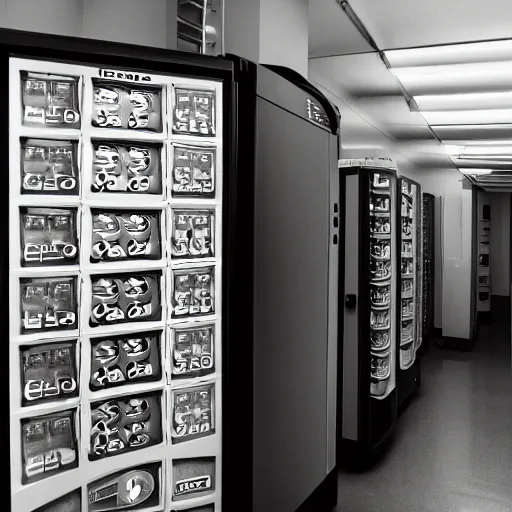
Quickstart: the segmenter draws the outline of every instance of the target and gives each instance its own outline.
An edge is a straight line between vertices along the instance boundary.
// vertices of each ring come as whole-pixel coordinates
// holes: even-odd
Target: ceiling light
[[[490,140],[494,141],[498,139],[503,139],[509,141],[512,137],[512,124],[486,124],[464,125],[457,124],[445,125],[435,125],[433,124],[429,126],[441,141],[458,141],[463,140],[472,139],[477,143],[481,145],[483,140]]]
[[[512,148],[512,140],[502,139],[504,140],[485,140],[471,139],[469,140],[451,140],[449,145],[445,145],[445,147],[465,147],[482,146],[486,148],[481,151],[488,151],[495,147],[499,151],[504,147],[508,146]]]
[[[512,146],[477,146],[475,145],[473,146],[464,147],[463,150],[464,155],[468,156],[473,155],[480,155],[484,154],[488,156],[495,156],[512,155]],[[455,147],[460,147],[459,145]]]
[[[482,62],[493,61],[512,60],[512,40],[508,39],[506,40],[437,46],[418,48],[385,51],[384,54],[392,67],[420,66],[439,64],[452,64],[470,62]]]
[[[396,68],[392,66],[390,70],[396,77],[411,96],[436,94],[482,92],[512,90],[512,62],[506,62],[488,62],[440,65]]]
[[[451,155],[453,156],[457,156],[458,159],[463,160],[470,160],[493,161],[497,161],[501,163],[503,161],[510,161],[512,164],[512,154],[496,155],[481,154],[477,155],[467,155],[463,153],[458,155]]]
[[[512,108],[512,90],[505,92],[495,92],[473,93],[453,94],[445,95],[441,94],[437,95],[423,95],[415,96],[414,99],[420,111],[424,112],[429,111],[446,111],[492,109],[501,109]]]
[[[481,175],[490,174],[494,171],[491,169],[484,169],[464,168],[459,168],[459,171],[466,174],[475,175]]]
[[[492,124],[512,124],[512,109],[494,109],[492,110],[477,110],[455,111],[420,112],[429,125],[469,125]]]

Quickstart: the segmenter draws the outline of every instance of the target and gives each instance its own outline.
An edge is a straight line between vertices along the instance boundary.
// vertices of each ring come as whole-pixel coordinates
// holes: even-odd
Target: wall
[[[489,193],[488,196],[491,200],[491,245],[490,249],[491,255],[491,283],[493,295],[506,296],[510,295],[509,285],[510,281],[510,193]]]
[[[309,0],[260,0],[260,55],[259,62],[269,64],[285,66],[295,70],[304,77],[308,77],[308,66]]]
[[[176,32],[175,16],[171,17],[167,14],[176,12],[176,0],[98,0],[0,0],[0,27],[7,28],[112,41],[167,48],[176,48],[176,38],[168,36]]]
[[[309,78],[339,109],[341,116],[341,153],[343,158],[371,156],[389,157],[397,162],[400,174],[419,182],[422,187],[422,191],[436,195],[435,267],[434,300],[435,304],[434,319],[434,326],[442,329],[445,336],[470,339],[471,290],[471,214],[472,210],[471,191],[462,189],[462,175],[453,168],[426,170],[417,168],[400,149],[399,145],[390,137],[386,135],[385,129],[373,120],[353,102],[340,85],[319,72],[316,66],[310,67]]]
[[[308,77],[308,45],[309,23],[309,0],[225,0],[224,21],[224,44],[225,52],[235,54],[254,62],[284,66],[293,69],[304,77]]]

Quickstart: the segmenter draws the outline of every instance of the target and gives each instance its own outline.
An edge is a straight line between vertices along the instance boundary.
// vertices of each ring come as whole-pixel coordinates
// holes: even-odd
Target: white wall
[[[175,12],[177,0],[10,0],[0,0],[0,27],[46,33],[113,41],[166,48],[176,48],[176,38],[168,36],[176,33],[176,21],[167,15]]]
[[[224,44],[225,52],[234,54],[257,63],[277,65],[287,67],[296,71],[304,77],[308,77],[308,45],[309,23],[309,0],[225,0],[224,19]]]
[[[491,201],[491,243],[490,250],[491,254],[490,258],[491,268],[491,283],[492,295],[506,296],[510,295],[510,193],[489,193],[488,196]]]
[[[165,48],[167,44],[167,4],[166,0],[117,0],[83,0],[83,16],[82,37],[156,47]]]
[[[225,53],[234,54],[253,62],[259,62],[260,48],[260,0],[224,0],[224,45]]]
[[[309,0],[260,0],[260,55],[259,62],[266,64],[271,64],[289,67],[304,76],[308,77]]]

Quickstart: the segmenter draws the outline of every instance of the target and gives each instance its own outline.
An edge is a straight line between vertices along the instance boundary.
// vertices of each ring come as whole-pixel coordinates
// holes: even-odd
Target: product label
[[[101,78],[105,78],[121,80],[140,82],[151,82],[151,78],[149,75],[145,75],[136,73],[117,70],[99,69],[99,75]]]
[[[204,476],[187,479],[176,482],[175,491],[175,495],[181,495],[196,492],[200,492],[211,488],[211,478],[208,474],[208,476]]]

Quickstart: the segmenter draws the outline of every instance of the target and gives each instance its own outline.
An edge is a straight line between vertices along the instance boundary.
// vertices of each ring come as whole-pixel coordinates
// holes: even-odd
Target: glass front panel
[[[13,510],[96,512],[107,510],[174,510],[173,502],[180,501],[178,509],[221,512],[221,493],[216,493],[215,475],[222,470],[222,341],[223,139],[223,87],[222,82],[128,70],[97,68],[77,63],[11,58],[9,77],[9,130],[10,318],[10,384],[11,478]]]
[[[394,313],[395,309],[393,297],[396,276],[395,271],[394,215],[393,211],[394,195],[390,174],[375,172],[369,174],[369,190],[370,276],[370,312],[369,316],[370,328],[371,357],[370,366],[370,395],[377,399],[383,399],[394,389],[395,383],[393,370],[395,362],[394,335],[395,328]]]

